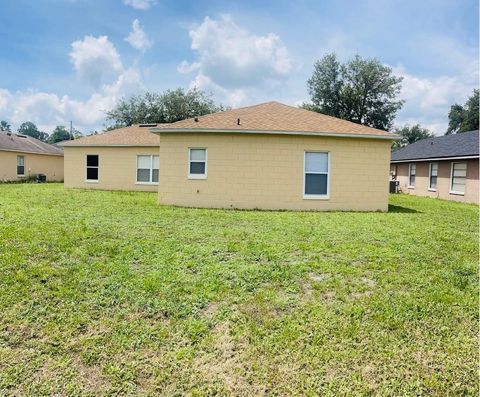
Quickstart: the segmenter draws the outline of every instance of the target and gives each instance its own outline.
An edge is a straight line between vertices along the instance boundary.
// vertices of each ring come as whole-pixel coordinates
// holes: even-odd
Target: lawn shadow
[[[388,206],[388,212],[391,213],[422,213],[414,209],[408,207],[404,207],[390,204]]]

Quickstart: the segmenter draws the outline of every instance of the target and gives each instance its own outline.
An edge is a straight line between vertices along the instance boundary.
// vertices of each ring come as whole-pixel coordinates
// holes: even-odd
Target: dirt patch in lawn
[[[248,362],[246,353],[248,348],[248,343],[245,338],[234,339],[231,334],[230,324],[227,322],[218,324],[213,330],[213,349],[209,352],[201,355],[195,358],[192,366],[195,371],[200,373],[201,377],[206,384],[214,384],[220,382],[227,393],[238,396],[257,396],[264,395],[265,387],[256,387],[248,383],[246,378],[250,370],[246,364]]]

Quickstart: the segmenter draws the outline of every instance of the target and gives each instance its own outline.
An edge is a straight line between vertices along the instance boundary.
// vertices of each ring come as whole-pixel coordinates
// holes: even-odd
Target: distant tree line
[[[21,124],[17,130],[18,134],[26,135],[47,143],[51,144],[67,140],[76,139],[83,136],[81,132],[76,129],[72,129],[72,133],[64,126],[58,126],[53,130],[51,134],[41,131],[38,128],[33,122],[28,121]],[[11,132],[11,125],[7,121],[3,120],[0,123],[0,131]]]
[[[185,90],[181,88],[173,90],[168,90],[162,93],[146,92],[140,95],[134,96],[127,99],[121,99],[115,107],[106,113],[106,118],[109,124],[106,129],[113,129],[137,124],[152,123],[170,123],[197,116],[200,116],[224,110],[227,108],[222,105],[216,105],[212,98],[212,95],[198,89]]]

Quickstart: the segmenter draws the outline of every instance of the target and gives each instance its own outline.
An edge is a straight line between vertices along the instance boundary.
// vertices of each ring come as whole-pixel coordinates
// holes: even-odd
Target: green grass
[[[321,213],[234,211],[177,208],[157,205],[156,194],[68,190],[61,185],[0,185],[0,395],[84,395],[241,396],[438,395],[478,395],[478,206],[401,195],[391,196],[390,213]]]

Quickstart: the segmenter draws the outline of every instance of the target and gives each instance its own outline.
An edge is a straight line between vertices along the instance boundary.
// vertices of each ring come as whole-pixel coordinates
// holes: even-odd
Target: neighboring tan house
[[[155,124],[121,128],[100,134],[87,136],[71,141],[62,142],[65,156],[65,171],[64,186],[74,188],[87,188],[109,190],[144,191],[158,191],[159,150],[160,138],[149,131],[149,127],[155,126]]]
[[[150,130],[160,136],[160,158],[159,203],[196,207],[260,209],[330,210],[388,211],[389,166],[392,140],[399,139],[396,135],[318,113],[285,105],[276,101],[262,104],[203,116],[168,124],[160,124]],[[100,157],[100,171],[103,162]],[[80,159],[74,163],[80,165]]]
[[[418,141],[392,153],[391,160],[391,171],[392,179],[398,180],[401,192],[405,193],[479,204],[479,130],[467,132],[425,139]]]
[[[46,175],[46,181],[63,181],[63,164],[64,160],[62,148],[42,142],[29,136],[8,132],[0,132],[0,181],[19,181],[34,178],[40,174]]]

